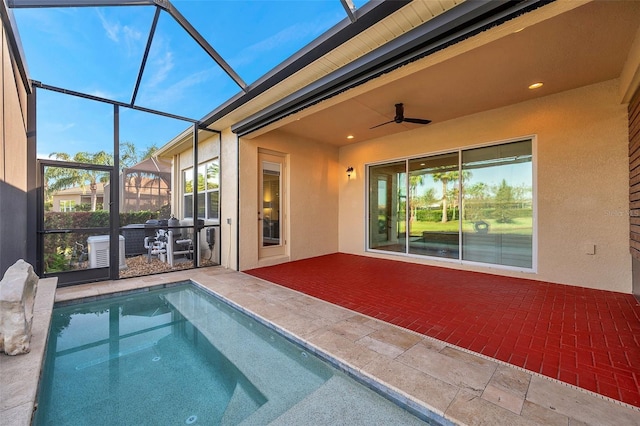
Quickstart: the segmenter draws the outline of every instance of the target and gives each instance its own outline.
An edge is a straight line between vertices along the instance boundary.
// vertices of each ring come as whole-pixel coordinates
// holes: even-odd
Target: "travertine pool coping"
[[[123,280],[95,283],[57,289],[54,300],[59,303],[79,299],[88,299],[186,280],[192,280],[288,335],[314,351],[328,356],[344,370],[355,374],[370,384],[379,383],[391,390],[396,397],[416,407],[424,407],[454,424],[485,425],[640,425],[640,409],[545,377],[378,320],[252,276],[218,267],[212,267]],[[0,416],[3,424],[18,425],[30,424],[51,313],[55,283],[50,280],[40,280],[33,327],[32,352],[26,355],[13,357],[0,354]]]

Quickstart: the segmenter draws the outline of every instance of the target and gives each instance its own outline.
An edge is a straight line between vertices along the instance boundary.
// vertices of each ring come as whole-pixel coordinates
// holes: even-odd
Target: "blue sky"
[[[128,7],[13,9],[31,78],[46,84],[124,102],[130,102],[155,10],[148,6],[126,6]],[[274,0],[213,0],[185,1],[175,0],[171,3],[181,12],[248,85],[347,16],[338,0],[302,0],[296,1]],[[162,12],[136,101],[137,105],[191,118],[199,119],[241,90],[166,12]],[[102,150],[113,151],[113,106],[43,90],[38,90],[38,155],[44,158],[53,152],[65,152],[72,155],[79,151],[95,152]],[[190,125],[186,122],[169,119],[121,108],[120,140],[133,142],[142,150],[150,144],[162,145]]]

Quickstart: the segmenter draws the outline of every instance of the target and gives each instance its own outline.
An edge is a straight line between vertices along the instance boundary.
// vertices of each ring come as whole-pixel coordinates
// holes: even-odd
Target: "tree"
[[[447,212],[448,210],[449,198],[452,198],[451,204],[454,210],[453,216],[455,220],[455,209],[458,204],[458,195],[459,193],[457,185],[452,191],[448,191],[448,184],[450,181],[457,182],[460,176],[460,172],[456,171],[441,172],[433,173],[433,178],[435,182],[442,182],[442,223],[448,222]],[[471,177],[471,173],[468,171],[463,171],[462,176],[463,182]]]
[[[47,188],[49,192],[56,192],[65,189],[80,186],[84,191],[88,185],[91,195],[91,211],[95,211],[97,204],[97,182],[104,183],[108,182],[109,174],[103,171],[71,168],[55,167],[48,167],[45,176]],[[50,158],[54,158],[58,160],[69,161],[80,163],[100,165],[113,165],[113,156],[104,151],[100,151],[96,153],[78,152],[72,157],[68,154],[61,152],[55,152],[50,154]]]
[[[413,223],[416,217],[417,204],[418,198],[416,193],[418,186],[422,185],[424,181],[423,175],[417,175],[411,174],[409,177],[409,191],[410,213],[410,217],[409,222]]]
[[[449,181],[458,179],[458,171],[451,171],[449,172],[441,172],[433,173],[434,182],[438,182],[438,181],[442,183],[442,196],[441,200],[442,204],[442,223],[448,222],[447,212],[448,200],[448,185]]]
[[[479,220],[482,209],[487,207],[487,200],[489,196],[489,186],[483,182],[478,182],[464,188],[464,205],[465,219],[474,221]]]
[[[129,172],[125,170],[142,161],[152,157],[158,151],[158,147],[154,143],[141,152],[137,151],[134,143],[127,141],[120,144],[121,160],[121,166],[123,173],[123,180],[133,181],[136,193],[136,211],[140,211],[140,190],[142,186],[142,182],[147,173],[137,170]]]
[[[496,221],[499,223],[509,223],[513,221],[510,210],[513,206],[514,200],[514,188],[508,185],[504,178],[496,190],[495,200],[496,210],[495,208]]]

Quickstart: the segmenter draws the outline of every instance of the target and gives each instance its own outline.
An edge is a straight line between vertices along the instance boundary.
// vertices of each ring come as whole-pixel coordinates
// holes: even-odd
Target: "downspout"
[[[236,271],[240,271],[240,233],[239,235],[240,228],[239,224],[240,212],[240,138],[236,133],[236,141],[237,163],[237,195],[236,224]]]

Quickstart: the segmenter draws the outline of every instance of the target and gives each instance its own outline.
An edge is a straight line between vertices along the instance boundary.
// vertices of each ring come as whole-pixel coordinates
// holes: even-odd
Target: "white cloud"
[[[137,45],[134,43],[142,38],[142,33],[134,28],[127,25],[123,25],[118,21],[109,21],[101,10],[97,10],[96,12],[100,20],[107,37],[114,42],[119,44],[122,43],[126,46],[128,55],[135,54]]]
[[[101,98],[108,99],[114,99],[113,95],[112,95],[109,93],[98,89],[88,93],[89,95]]]
[[[77,123],[70,122],[72,123],[49,123],[47,132],[58,133],[62,133],[67,131],[75,127]]]
[[[153,70],[153,74],[149,75],[146,85],[151,88],[155,87],[164,81],[174,67],[174,57],[173,53],[166,42],[159,37],[154,40],[157,45],[156,49],[152,49],[148,64],[145,70]]]
[[[144,96],[141,96],[139,103],[158,109],[175,107],[175,104],[185,97],[191,88],[210,80],[212,75],[212,70],[210,69],[190,74],[173,84],[165,88],[150,87],[143,90]]]
[[[137,45],[133,42],[140,40],[142,37],[142,33],[128,26],[124,26],[121,31],[124,33],[126,46],[127,46],[127,53],[130,55],[136,53],[137,49],[136,50]]]
[[[243,49],[238,57],[233,61],[236,66],[240,64],[246,64],[254,61],[256,57],[267,55],[299,39],[303,39],[307,38],[312,39],[321,33],[326,30],[326,23],[318,18],[318,22],[304,22],[295,24],[285,28],[273,35]]]
[[[117,22],[113,23],[108,21],[104,15],[101,10],[95,10],[100,20],[108,38],[117,43],[119,42],[119,34],[121,30],[121,25]]]

